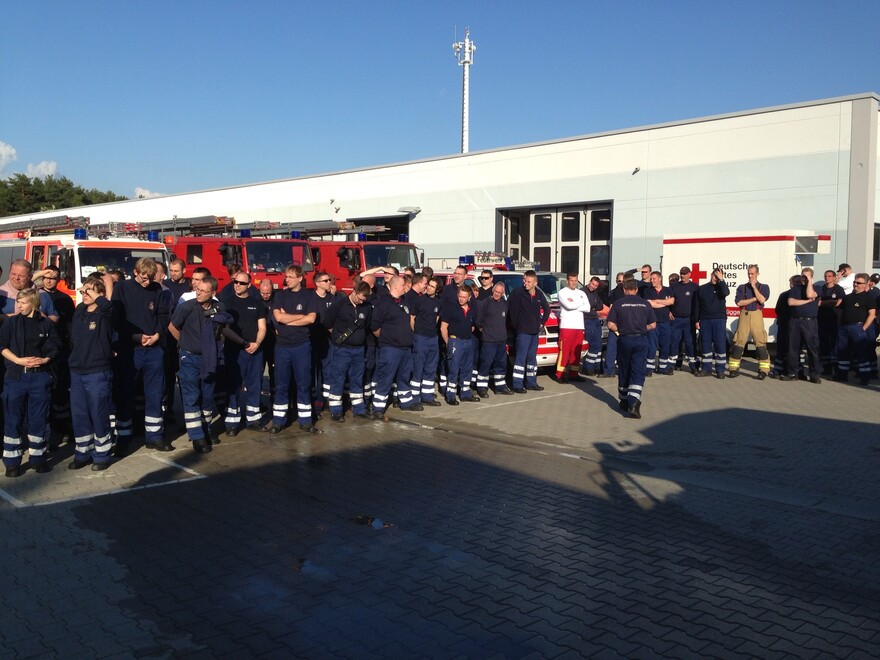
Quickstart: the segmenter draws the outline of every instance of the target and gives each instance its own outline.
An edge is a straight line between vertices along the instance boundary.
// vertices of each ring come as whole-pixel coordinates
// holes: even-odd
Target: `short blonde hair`
[[[35,289],[25,289],[18,292],[16,296],[16,301],[24,299],[29,299],[32,305],[32,307],[36,309],[39,308],[40,302],[40,293]]]

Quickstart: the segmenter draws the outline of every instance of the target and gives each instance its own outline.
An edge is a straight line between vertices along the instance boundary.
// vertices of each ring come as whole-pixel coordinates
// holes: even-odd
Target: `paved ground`
[[[616,409],[616,385],[603,379],[565,388],[541,377],[547,391],[407,414],[392,410],[390,422],[319,422],[323,434],[240,435],[205,456],[193,454],[180,439],[173,454],[138,452],[103,473],[66,471],[67,453],[52,473],[2,481],[0,557],[11,568],[0,594],[0,657],[612,657],[880,657],[880,422],[878,389],[831,383],[700,379],[680,374],[648,381],[642,420],[624,419]]]

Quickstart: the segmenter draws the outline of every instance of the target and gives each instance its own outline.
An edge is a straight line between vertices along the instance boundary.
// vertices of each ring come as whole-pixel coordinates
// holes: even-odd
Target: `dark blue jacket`
[[[96,299],[97,307],[93,312],[89,312],[85,303],[80,303],[74,310],[70,333],[71,348],[68,363],[71,371],[81,374],[96,373],[111,370],[113,357],[112,345],[114,329],[113,324],[113,304],[106,298],[101,296]]]
[[[508,337],[508,318],[509,302],[502,297],[498,302],[491,297],[479,301],[477,307],[477,323],[482,333],[482,340],[486,343],[495,343],[506,342]]]
[[[727,319],[726,299],[729,294],[729,286],[722,280],[714,284],[711,281],[698,287],[694,307],[694,317],[696,321],[705,320]]]
[[[120,351],[129,352],[141,346],[141,336],[159,333],[160,338],[158,345],[164,345],[170,314],[167,297],[159,283],[152,282],[146,287],[141,286],[135,279],[128,279],[114,286],[112,300],[117,316],[117,325]]]
[[[52,361],[58,357],[60,350],[59,339],[54,327],[54,323],[45,317],[33,318],[24,317],[20,315],[14,315],[6,319],[0,327],[0,351],[7,348],[17,357],[49,357]],[[39,334],[37,355],[23,355],[26,344],[26,334],[35,331]],[[20,380],[24,368],[8,360],[4,359],[6,369],[5,380]],[[51,362],[45,366],[50,369]]]
[[[515,332],[521,334],[539,334],[542,326],[546,323],[550,315],[550,307],[549,303],[541,290],[536,288],[532,296],[524,287],[520,287],[512,291],[509,297],[509,314],[512,326]]]
[[[371,330],[381,330],[378,341],[380,347],[390,346],[402,348],[413,346],[413,334],[410,323],[410,311],[405,305],[403,300],[394,298],[390,295],[380,297],[375,304],[371,322]]]

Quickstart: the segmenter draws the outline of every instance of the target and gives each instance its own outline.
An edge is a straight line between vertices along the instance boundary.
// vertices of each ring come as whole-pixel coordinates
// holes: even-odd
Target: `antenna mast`
[[[476,50],[476,46],[469,38],[469,27],[465,27],[465,38],[464,42],[458,42],[453,44],[454,51],[458,59],[458,64],[463,68],[462,101],[462,124],[461,153],[467,153],[469,148],[469,70],[470,66],[473,62],[473,56]]]

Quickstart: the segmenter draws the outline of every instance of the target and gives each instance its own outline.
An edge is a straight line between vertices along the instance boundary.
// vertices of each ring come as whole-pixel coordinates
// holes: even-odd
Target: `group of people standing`
[[[164,452],[174,449],[166,438],[166,423],[174,419],[175,382],[179,383],[184,425],[195,452],[206,453],[221,439],[210,429],[214,414],[221,411],[227,435],[236,436],[243,428],[275,434],[296,421],[302,431],[313,432],[326,403],[332,421],[343,423],[347,406],[355,417],[381,419],[390,404],[409,411],[435,405],[438,373],[441,395],[450,406],[495,394],[506,395],[544,389],[537,384],[537,338],[550,313],[549,302],[538,288],[535,272],[525,273],[523,287],[506,296],[504,284],[493,284],[490,271],[475,286],[462,266],[448,286],[430,270],[400,274],[392,267],[383,267],[384,283],[377,284],[375,269],[357,277],[351,293],[337,292],[331,274],[315,272],[313,289],[306,289],[303,268],[291,264],[284,272],[285,287],[277,289],[267,279],[254,286],[249,273],[232,265],[230,284],[221,291],[208,270],[199,266],[187,279],[185,262],[174,260],[168,266],[142,257],[128,279],[121,273],[95,272],[86,277],[79,291],[82,301],[75,309],[70,295],[57,291],[58,271],[51,268],[35,273],[26,260],[13,262],[7,284],[0,347],[4,359],[4,462],[7,477],[20,476],[25,448],[35,473],[50,471],[49,451],[69,435],[76,446],[68,469],[106,470],[114,456],[125,456],[142,424],[145,447]],[[506,382],[508,327],[516,329],[517,357],[511,386]],[[271,393],[271,417],[265,424],[261,400],[263,376],[268,367]]]
[[[641,397],[645,379],[653,373],[670,375],[678,362],[698,377],[713,375],[719,379],[739,376],[742,357],[749,338],[754,342],[758,360],[758,381],[769,377],[787,381],[802,378],[818,385],[822,375],[833,375],[836,381],[846,381],[854,368],[862,385],[877,377],[878,306],[880,302],[880,274],[854,273],[848,264],[841,264],[838,271],[826,270],[824,286],[815,285],[811,267],[790,278],[790,288],[779,294],[775,308],[777,327],[777,354],[775,366],[771,364],[763,313],[771,294],[769,286],[761,282],[758,264],[748,265],[747,281],[737,287],[734,298],[739,310],[739,318],[728,359],[726,298],[731,294],[721,267],[712,271],[709,281],[699,286],[690,280],[691,269],[683,267],[678,274],[670,275],[668,287],[663,285],[662,274],[643,265],[641,282],[621,272],[617,276],[617,287],[609,293],[608,330],[605,371],[599,375],[595,360],[584,360],[583,369],[592,375],[618,376],[620,407],[632,417],[640,417]]]
[[[221,292],[207,268],[196,268],[189,279],[181,259],[165,265],[144,257],[136,262],[131,279],[121,273],[93,272],[82,282],[79,306],[57,288],[58,268],[36,271],[22,258],[11,263],[8,281],[0,287],[0,351],[3,357],[3,459],[7,478],[20,476],[25,445],[35,473],[49,472],[48,452],[70,434],[75,444],[70,469],[106,470],[114,455],[126,455],[137,425],[142,422],[145,446],[162,452],[174,449],[165,437],[165,425],[173,416],[175,382],[179,383],[186,432],[195,452],[206,453],[221,439],[211,431],[212,416],[220,411],[228,437],[245,429],[276,434],[294,422],[310,433],[326,407],[333,422],[344,422],[347,409],[357,418],[382,419],[390,404],[412,412],[439,405],[437,393],[450,405],[479,401],[492,391],[500,396],[543,390],[537,381],[537,340],[552,311],[533,270],[523,274],[523,286],[509,291],[485,269],[473,283],[465,266],[456,267],[448,286],[429,269],[400,273],[390,265],[357,275],[352,292],[337,292],[331,274],[315,272],[313,289],[306,289],[302,267],[288,265],[280,290],[266,279],[255,286],[248,272],[231,265],[231,281]],[[737,377],[745,345],[751,337],[758,350],[758,378],[796,379],[804,351],[803,377],[818,384],[823,373],[844,381],[854,366],[863,385],[875,374],[879,276],[855,273],[844,263],[838,272],[826,271],[824,286],[814,285],[812,268],[795,275],[776,303],[779,342],[776,365],[771,366],[763,315],[771,294],[756,265],[749,266],[747,282],[737,287],[735,299],[741,314],[728,359],[726,330],[728,286],[720,267],[699,287],[685,266],[664,286],[661,273],[643,265],[641,282],[619,272],[615,288],[605,297],[598,277],[581,289],[573,272],[559,292],[559,354],[555,375],[558,381],[579,380],[581,376],[618,377],[619,406],[631,417],[639,417],[645,379],[653,373],[672,374],[679,363],[697,376]],[[268,367],[272,410],[267,424],[261,403],[263,376]],[[601,317],[606,315],[609,332],[603,367]],[[513,353],[512,379],[508,384],[508,350]]]

